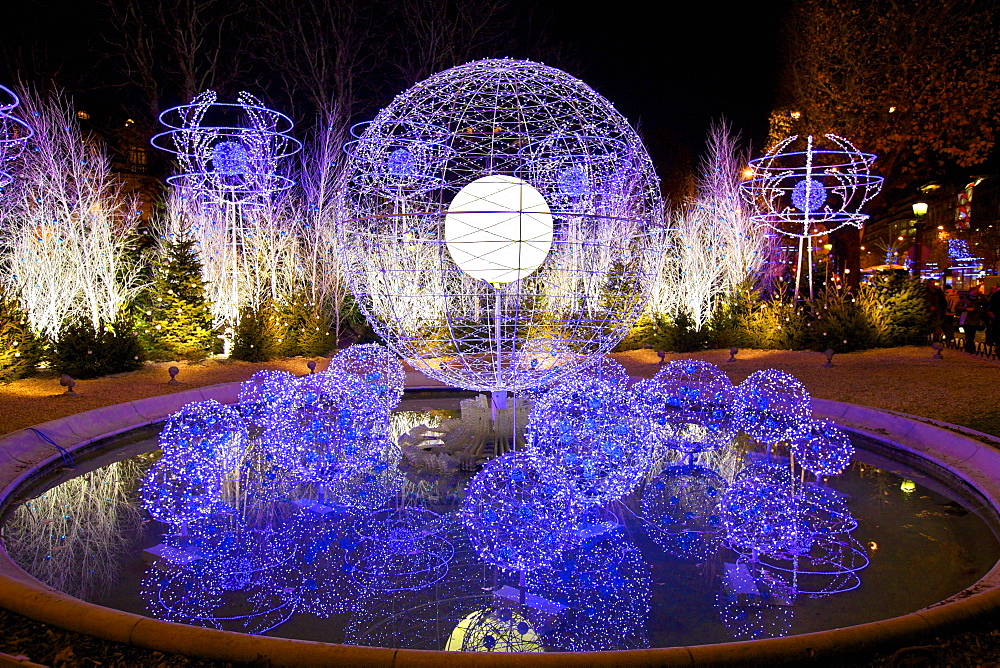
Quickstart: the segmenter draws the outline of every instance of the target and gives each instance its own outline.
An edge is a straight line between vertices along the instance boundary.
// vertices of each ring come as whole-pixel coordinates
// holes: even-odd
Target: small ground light
[[[309,360],[306,365],[309,370],[309,373],[312,374],[316,372],[316,368],[317,364],[315,360]]]
[[[739,352],[738,348],[734,347],[729,348],[730,357],[728,361],[728,362],[732,362],[736,361],[736,356]]]
[[[63,394],[70,396],[81,396],[75,390],[76,381],[66,374],[63,374],[60,378],[60,385],[69,389]]]
[[[169,385],[178,385],[182,383],[179,381],[176,378],[180,370],[177,366],[172,366],[168,368],[168,374],[170,375],[170,379],[168,382]]]
[[[935,353],[932,358],[935,359],[941,359],[943,358],[941,353],[943,349],[943,346],[941,342],[936,341],[931,344],[931,348],[935,350]]]
[[[914,482],[908,479],[904,479],[900,486],[901,491],[907,493],[911,493],[916,490],[916,486]]]
[[[825,368],[832,368],[832,358],[834,355],[834,351],[830,348],[823,352],[826,357],[826,362],[822,366]]]

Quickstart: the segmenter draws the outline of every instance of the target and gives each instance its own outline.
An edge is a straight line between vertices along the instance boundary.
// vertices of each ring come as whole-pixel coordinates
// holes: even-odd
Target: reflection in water
[[[140,512],[130,497],[142,466],[134,460],[125,460],[73,478],[28,501],[14,511],[4,526],[3,538],[6,550],[15,561],[35,577],[55,588],[83,599],[99,597],[110,588],[140,523]]]

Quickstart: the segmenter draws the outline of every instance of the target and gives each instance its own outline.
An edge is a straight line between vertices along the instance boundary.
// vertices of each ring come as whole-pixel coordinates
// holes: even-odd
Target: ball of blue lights
[[[712,450],[728,445],[739,432],[739,423],[734,399],[735,389],[726,374],[713,364],[696,360],[678,360],[665,365],[654,377],[636,383],[632,390],[641,411],[652,423],[659,450],[667,448],[686,453],[693,453]]]
[[[650,437],[651,423],[637,412],[632,400],[632,394],[619,383],[587,374],[581,374],[573,377],[536,399],[525,433],[530,452],[537,452],[555,461],[572,483],[575,503],[582,509],[603,504],[629,494],[637,485],[652,464],[655,445]]]
[[[470,543],[483,560],[507,570],[532,571],[549,563],[571,544],[577,517],[574,508],[574,497],[570,482],[555,462],[541,455],[521,452],[511,452],[493,460],[469,482],[459,514],[467,530]]]
[[[666,552],[681,559],[704,560],[718,552],[724,536],[719,507],[729,483],[717,472],[698,465],[676,465],[666,467],[654,478],[645,484],[640,501],[641,515],[644,520],[647,534]]]
[[[800,381],[790,374],[774,369],[755,371],[737,387],[735,394],[736,408],[741,427],[751,438],[769,445],[795,438],[807,428],[811,413],[810,396]]]
[[[805,469],[819,476],[837,475],[843,472],[850,463],[854,453],[854,447],[846,433],[829,421],[813,419],[809,421],[804,431],[790,441],[790,447],[796,458],[796,462]]]

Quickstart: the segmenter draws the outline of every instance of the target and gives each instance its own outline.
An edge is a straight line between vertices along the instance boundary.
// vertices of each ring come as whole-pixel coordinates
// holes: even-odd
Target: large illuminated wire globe
[[[449,384],[476,390],[517,390],[548,385],[610,350],[625,335],[642,310],[662,253],[662,203],[654,170],[639,137],[612,105],[583,82],[557,69],[528,61],[482,60],[443,71],[403,92],[349,143],[344,196],[343,244],[352,288],[371,325],[397,353],[428,374]]]

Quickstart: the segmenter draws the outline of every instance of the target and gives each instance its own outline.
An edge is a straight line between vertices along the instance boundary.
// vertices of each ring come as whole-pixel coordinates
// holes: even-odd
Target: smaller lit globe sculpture
[[[573,504],[573,492],[569,481],[555,462],[540,455],[518,452],[512,452],[492,460],[469,484],[458,514],[466,526],[470,542],[483,561],[510,571],[529,572],[547,565],[572,543],[577,518]]]
[[[176,155],[180,173],[167,178],[169,184],[201,195],[208,202],[219,204],[258,205],[275,192],[291,188],[294,182],[278,173],[278,161],[297,152],[302,144],[290,135],[293,124],[288,116],[264,106],[262,102],[247,92],[239,92],[236,103],[218,103],[216,92],[208,90],[198,95],[190,103],[166,110],[160,116],[160,122],[169,129],[151,138],[151,143],[156,147]]]
[[[588,360],[606,353],[624,336],[645,305],[663,247],[662,203],[653,166],[637,134],[609,102],[582,82],[557,69],[528,61],[482,60],[442,71],[401,94],[349,142],[344,194],[343,246],[351,287],[371,325],[398,354],[429,375],[454,386],[483,391],[520,390],[551,385]]]
[[[525,585],[529,592],[565,608],[554,618],[538,625],[542,641],[550,651],[606,651],[644,648],[648,646],[647,625],[649,618],[651,594],[650,567],[621,527],[606,534],[586,539],[575,549],[566,552],[548,567],[528,574],[525,579]]]
[[[711,363],[694,360],[677,360],[665,365],[653,378],[640,381],[631,389],[640,409],[653,423],[660,454],[665,449],[672,449],[691,455],[698,452],[714,450],[729,444],[740,430],[735,407],[735,388],[724,372]]]
[[[666,552],[681,559],[704,560],[717,553],[722,544],[723,536],[719,506],[729,483],[716,472],[698,465],[677,465],[666,467],[653,479],[648,482],[643,490],[640,502],[641,514],[646,523],[646,534]]]
[[[810,396],[800,381],[791,375],[775,369],[755,371],[737,387],[735,393],[737,414],[744,432],[753,439],[769,445],[793,439],[808,429],[811,416]]]
[[[812,239],[834,231],[846,225],[860,228],[869,215],[861,213],[861,208],[880,191],[883,179],[869,172],[876,155],[858,151],[848,140],[832,134],[817,136],[791,136],[778,143],[768,154],[749,162],[753,176],[741,185],[741,190],[752,211],[750,219],[769,226],[781,234],[797,239],[798,243],[795,296],[799,294],[802,284],[807,282],[812,299]]]
[[[810,420],[802,434],[792,440],[790,446],[798,464],[818,476],[836,475],[842,473],[849,465],[854,453],[854,448],[847,434],[826,420]]]
[[[633,402],[631,392],[613,381],[581,373],[569,379],[536,399],[525,433],[528,451],[542,455],[556,463],[571,482],[576,506],[582,511],[621,498],[634,490],[653,463],[655,447],[650,421],[640,414]]]
[[[32,128],[24,121],[11,113],[20,103],[19,97],[6,87],[0,85],[0,189],[10,184],[13,180],[13,176],[8,170],[8,165],[19,157],[23,151],[28,141],[34,134]]]

